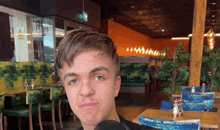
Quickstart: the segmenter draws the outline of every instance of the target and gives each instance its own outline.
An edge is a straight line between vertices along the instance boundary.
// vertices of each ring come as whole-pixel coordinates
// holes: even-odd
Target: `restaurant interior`
[[[75,1],[63,0],[37,0],[33,1],[23,0],[0,0],[0,130],[9,130],[14,129],[25,130],[29,129],[60,130],[76,130],[82,126],[79,119],[71,110],[64,90],[57,73],[55,58],[55,53],[60,41],[68,31],[79,28],[83,28],[108,35],[115,43],[119,57],[120,64],[121,86],[119,94],[115,99],[117,113],[132,122],[161,129],[180,129],[183,127],[188,127],[188,129],[207,129],[220,130],[220,124],[220,27],[220,0],[79,0]],[[41,107],[41,112],[37,111],[36,107]],[[33,97],[30,96],[38,97],[37,99],[32,101]],[[38,101],[39,95],[42,100]],[[33,118],[29,113],[31,110]],[[35,87],[44,89],[34,89]]]

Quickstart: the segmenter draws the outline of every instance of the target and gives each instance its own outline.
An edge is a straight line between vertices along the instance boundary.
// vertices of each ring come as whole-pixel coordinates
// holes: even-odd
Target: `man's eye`
[[[78,81],[76,80],[75,79],[70,81],[69,80],[68,85],[72,85],[76,83]]]
[[[100,81],[104,80],[104,77],[100,76],[96,76],[95,79],[96,80],[100,80]]]

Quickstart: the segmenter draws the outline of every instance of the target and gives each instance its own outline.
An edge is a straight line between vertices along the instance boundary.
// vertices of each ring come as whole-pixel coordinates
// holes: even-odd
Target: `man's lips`
[[[98,104],[99,103],[86,103],[82,105],[81,104],[82,108],[96,108]]]

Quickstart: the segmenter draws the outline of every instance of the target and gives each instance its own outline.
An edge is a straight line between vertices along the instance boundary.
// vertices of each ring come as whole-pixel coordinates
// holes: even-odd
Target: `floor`
[[[131,121],[133,119],[144,111],[145,109],[150,108],[159,109],[160,107],[160,102],[163,100],[169,100],[169,96],[168,98],[167,95],[162,92],[160,87],[158,87],[151,91],[149,95],[145,96],[144,94],[139,94],[123,93],[119,93],[118,97],[116,99],[116,108],[118,113],[126,119]],[[77,118],[77,122],[74,122],[72,116],[68,117],[64,117],[63,123],[64,127],[62,130],[77,130],[81,125],[80,121]],[[52,123],[50,122],[43,122],[43,124],[44,130],[52,130]],[[61,130],[60,128],[59,121],[57,121],[57,130]]]

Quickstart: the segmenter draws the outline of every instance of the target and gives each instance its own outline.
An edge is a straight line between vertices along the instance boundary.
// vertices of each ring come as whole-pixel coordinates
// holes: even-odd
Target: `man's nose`
[[[82,84],[80,94],[82,97],[85,97],[95,94],[95,91],[93,87],[91,86],[93,86],[91,81],[85,80],[87,81],[83,81]]]

